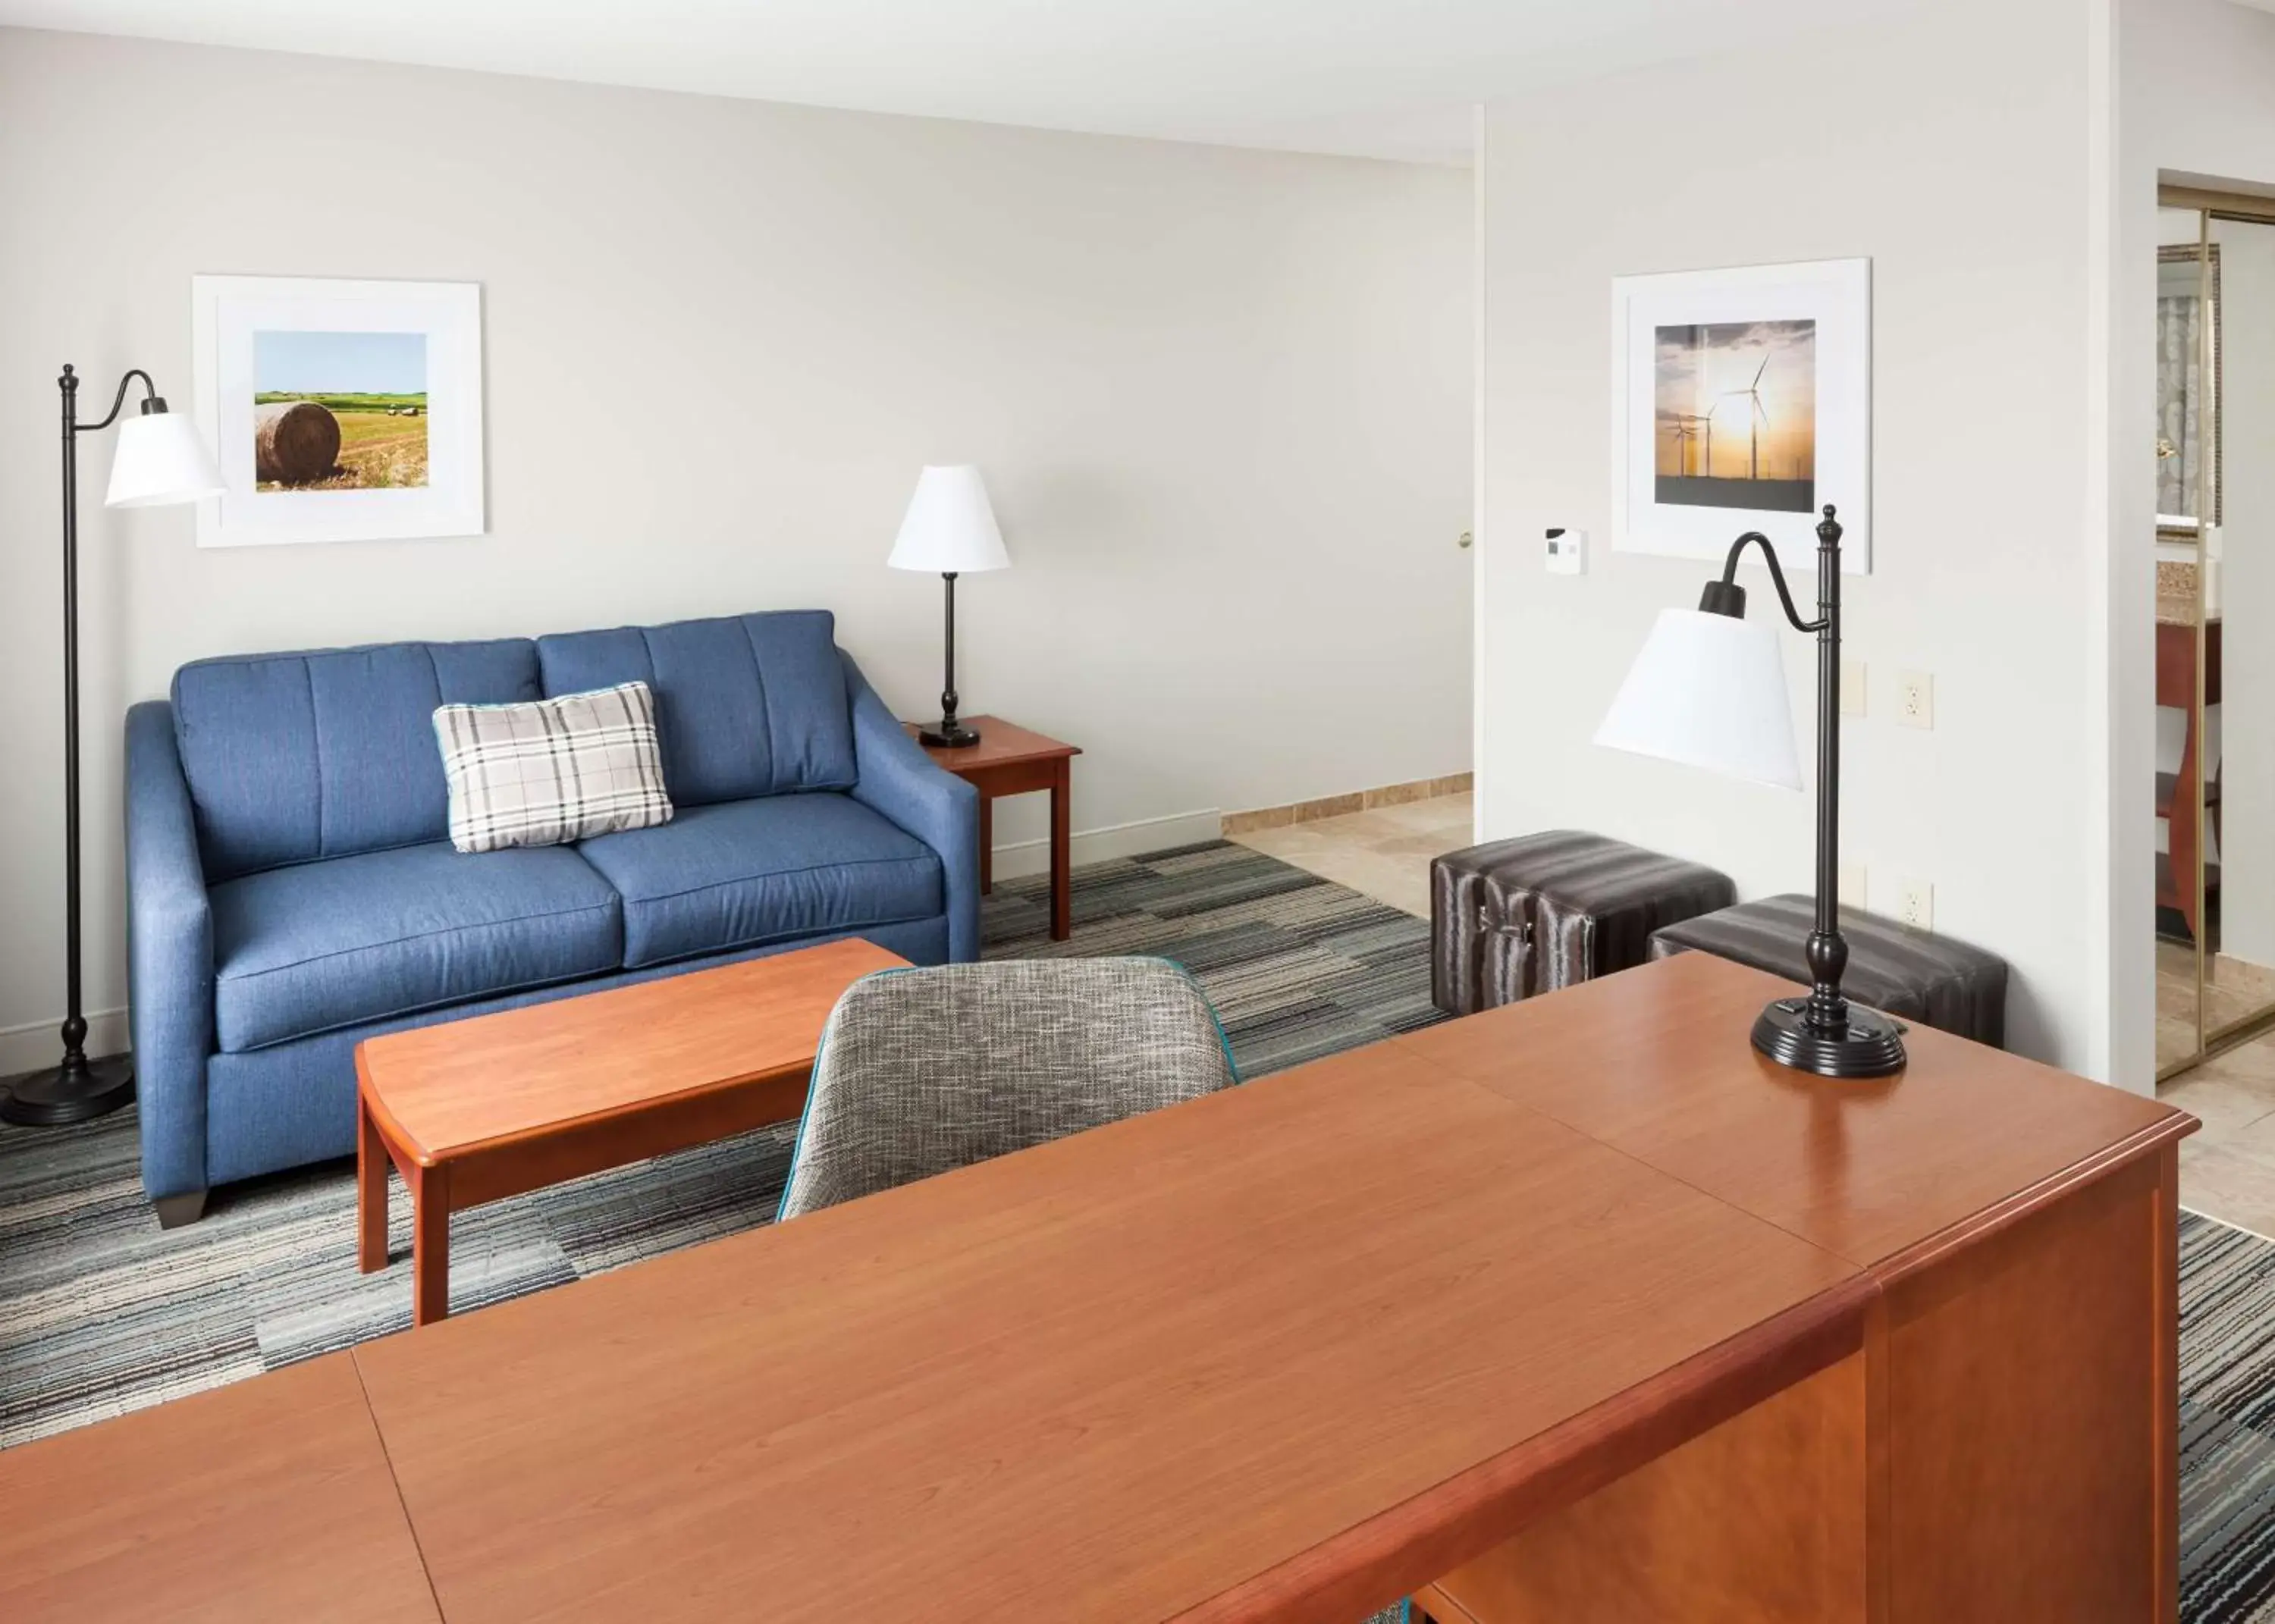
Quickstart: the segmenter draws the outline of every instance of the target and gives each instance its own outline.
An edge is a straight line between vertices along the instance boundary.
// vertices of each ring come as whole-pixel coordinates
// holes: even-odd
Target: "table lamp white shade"
[[[113,508],[134,508],[183,503],[224,494],[226,485],[190,419],[161,410],[127,418],[119,426],[104,505]]]
[[[1006,568],[1010,563],[978,467],[968,465],[924,467],[888,561],[889,567],[933,573],[967,573]]]
[[[1730,776],[1798,790],[1802,786],[1792,714],[1777,633],[1771,626],[1722,614],[1667,608],[1662,611],[1594,737],[1598,744],[1712,770]]]

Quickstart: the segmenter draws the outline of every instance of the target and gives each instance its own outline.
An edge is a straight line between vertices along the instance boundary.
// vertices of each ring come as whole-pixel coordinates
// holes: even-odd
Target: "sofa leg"
[[[152,1204],[162,1230],[170,1230],[195,1222],[201,1217],[208,1197],[208,1190],[200,1190],[185,1194],[155,1198]]]

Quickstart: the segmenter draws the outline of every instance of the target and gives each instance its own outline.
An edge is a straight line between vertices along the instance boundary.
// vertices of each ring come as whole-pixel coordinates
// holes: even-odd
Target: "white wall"
[[[2008,1038],[2022,1052],[2106,1074],[2105,906],[2090,880],[2105,859],[2096,675],[2101,538],[2091,527],[2087,397],[2092,306],[2089,143],[2096,68],[2087,19],[2065,0],[1985,0],[1962,9],[1938,7],[1771,51],[1688,63],[1536,96],[1490,111],[1485,147],[1485,530],[1479,771],[1489,835],[1578,826],[1716,864],[1750,896],[1811,888],[1811,799],[1593,748],[1588,739],[1659,608],[1695,605],[1706,565],[1610,551],[1610,283],[1621,274],[1857,256],[1873,260],[1875,311],[1874,575],[1845,584],[1848,653],[1869,664],[1871,714],[1846,724],[1843,856],[1868,865],[1871,905],[1892,912],[1901,876],[1932,882],[1937,930],[2002,954],[2014,969]],[[1584,578],[1548,577],[1537,562],[1542,528],[1584,526],[1598,540]],[[1936,728],[1924,733],[1893,724],[1894,678],[1907,668],[1933,675]],[[1787,634],[1787,668],[1804,729],[1814,666],[1806,640]],[[1764,572],[1752,569],[1756,614],[1775,615]]]
[[[62,997],[55,368],[70,360],[103,397],[124,366],[146,366],[180,407],[190,405],[189,278],[198,272],[475,280],[485,286],[490,535],[479,540],[198,551],[186,511],[104,512],[105,448],[91,445],[82,492],[91,1008],[123,1003],[118,718],[190,658],[385,638],[492,636],[790,605],[835,609],[842,638],[904,715],[937,703],[940,583],[882,565],[919,465],[971,459],[986,470],[1017,564],[960,593],[966,711],[998,710],[1077,742],[1077,830],[1160,820],[1126,839],[1156,845],[1208,824],[1207,814],[1462,770],[1470,754],[1468,556],[1454,546],[1470,509],[1470,178],[1456,170],[993,128],[326,60],[0,30],[0,689],[11,696],[0,796],[0,1029],[34,1028],[0,1050],[0,1069],[43,1061]],[[999,840],[1039,836],[1039,811],[1006,804]]]

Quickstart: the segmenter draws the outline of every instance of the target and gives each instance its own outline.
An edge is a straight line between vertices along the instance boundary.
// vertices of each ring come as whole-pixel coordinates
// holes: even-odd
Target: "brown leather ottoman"
[[[1734,903],[1735,890],[1728,877],[1709,867],[1580,831],[1553,831],[1484,844],[1440,857],[1432,864],[1432,999],[1438,1008],[1452,1015],[1470,1014],[1644,963],[1654,930]]]
[[[1901,1019],[1913,1021],[2002,1048],[2008,966],[1994,954],[1847,906],[1839,909],[1840,930],[1850,949],[1841,991],[1855,1001]],[[1814,922],[1814,901],[1808,895],[1788,894],[1738,905],[1665,926],[1653,934],[1648,953],[1653,961],[1690,950],[1704,951],[1807,985],[1810,979],[1803,949]]]

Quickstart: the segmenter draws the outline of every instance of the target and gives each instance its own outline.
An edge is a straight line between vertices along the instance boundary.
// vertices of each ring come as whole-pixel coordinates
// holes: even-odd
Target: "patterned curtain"
[[[2158,460],[2156,511],[2169,515],[2195,515],[2202,495],[2203,307],[2201,298],[2192,295],[2158,297],[2157,353],[2159,450]],[[2163,453],[2167,444],[2174,450],[2173,456]]]

